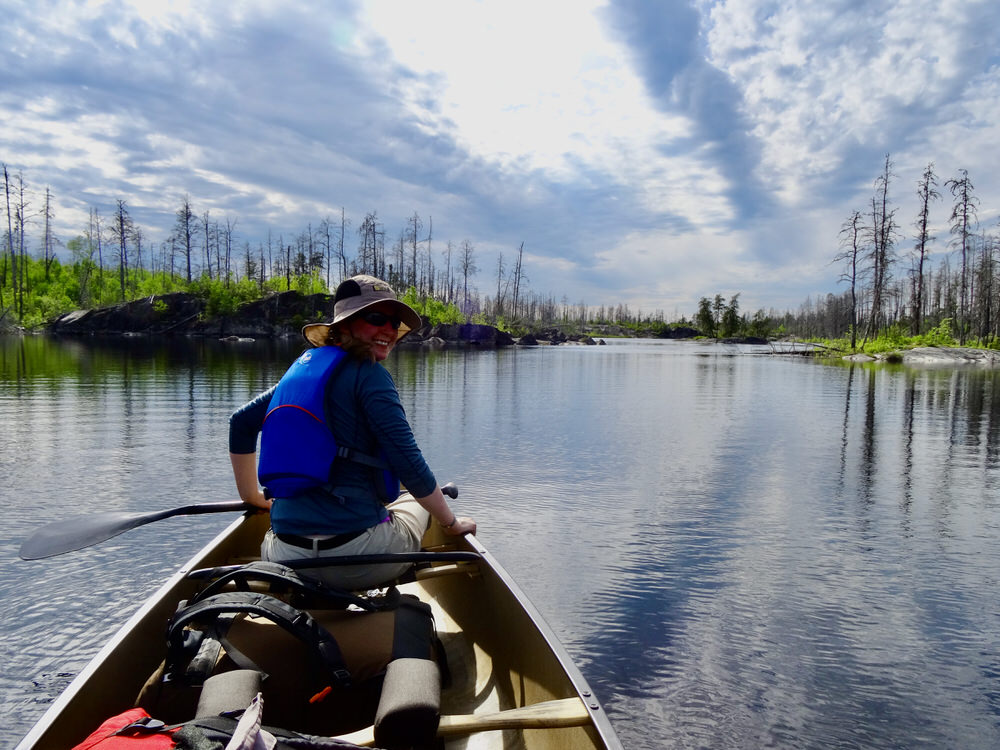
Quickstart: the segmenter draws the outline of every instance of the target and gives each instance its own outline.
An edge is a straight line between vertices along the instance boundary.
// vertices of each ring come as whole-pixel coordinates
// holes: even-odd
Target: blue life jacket
[[[399,494],[400,484],[397,476],[390,471],[383,455],[375,457],[344,446],[338,446],[326,415],[327,388],[332,376],[347,354],[339,346],[323,346],[306,351],[294,362],[281,379],[269,403],[262,430],[258,477],[261,484],[276,498],[295,496],[312,489],[332,486],[335,482],[336,458],[342,458],[371,467],[378,477],[373,481],[376,494],[383,502],[394,501]]]

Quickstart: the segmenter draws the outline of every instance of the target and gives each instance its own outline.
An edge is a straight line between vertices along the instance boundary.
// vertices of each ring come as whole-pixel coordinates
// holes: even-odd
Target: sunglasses
[[[360,314],[360,317],[365,321],[375,327],[381,327],[389,322],[394,330],[398,330],[402,323],[402,319],[396,316],[391,316],[378,311],[371,311]]]

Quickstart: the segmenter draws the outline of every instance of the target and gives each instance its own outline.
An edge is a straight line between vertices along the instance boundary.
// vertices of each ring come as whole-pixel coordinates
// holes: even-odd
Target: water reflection
[[[997,498],[1000,391],[997,372],[822,364],[802,359],[749,356],[745,349],[676,342],[610,342],[607,347],[545,348],[488,352],[397,352],[387,361],[421,445],[440,480],[459,482],[461,508],[478,517],[482,536],[541,609],[604,700],[627,747],[991,747],[1000,739],[1000,626],[994,595],[1000,575],[1000,509]],[[12,415],[0,451],[9,532],[0,584],[5,639],[0,711],[19,718],[2,731],[7,741],[19,735],[129,609],[226,522],[215,517],[164,522],[54,562],[15,563],[17,542],[39,523],[90,507],[151,508],[234,496],[225,445],[228,413],[276,380],[301,349],[298,341],[241,345],[185,340],[56,341],[29,338],[0,340],[0,408]],[[44,576],[44,596],[24,596]]]

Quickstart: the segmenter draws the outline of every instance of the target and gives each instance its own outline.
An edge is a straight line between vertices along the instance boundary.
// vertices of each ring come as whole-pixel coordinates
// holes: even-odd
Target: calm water
[[[394,354],[389,364],[422,447],[440,479],[460,485],[459,509],[477,516],[481,535],[541,609],[606,704],[622,740],[629,748],[983,748],[1000,746],[1000,486],[1000,371],[836,366],[795,358],[755,356],[752,350],[686,342],[612,341],[605,347],[560,347],[473,353]],[[132,609],[231,519],[227,515],[173,519],[138,529],[94,548],[34,563],[17,559],[18,544],[39,525],[92,509],[144,510],[235,498],[226,447],[228,413],[278,377],[298,350],[297,344],[222,344],[217,342],[63,341],[0,338],[0,477],[4,523],[0,575],[0,746],[12,746]]]

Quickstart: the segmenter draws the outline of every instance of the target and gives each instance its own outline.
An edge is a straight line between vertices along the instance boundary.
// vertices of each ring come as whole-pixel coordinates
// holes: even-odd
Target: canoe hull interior
[[[540,615],[493,557],[473,536],[460,541],[444,535],[435,527],[424,540],[426,549],[456,548],[480,553],[480,561],[435,564],[398,588],[431,605],[437,635],[446,656],[447,669],[441,692],[441,725],[438,732],[446,748],[614,748],[621,747],[601,706]],[[232,524],[178,571],[138,610],[61,695],[18,746],[18,750],[65,750],[80,742],[105,719],[133,706],[148,678],[161,666],[165,652],[165,627],[180,601],[192,597],[204,583],[186,577],[191,570],[250,562],[255,559],[269,520],[265,514],[246,514]],[[375,705],[359,691],[358,706],[347,707],[346,712],[366,724]],[[363,728],[344,738],[370,746],[370,731]],[[271,722],[265,697],[264,723]]]

